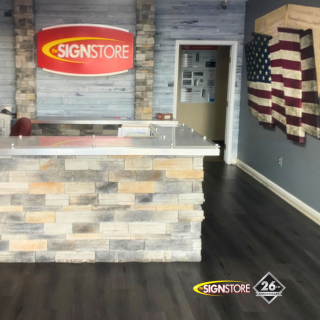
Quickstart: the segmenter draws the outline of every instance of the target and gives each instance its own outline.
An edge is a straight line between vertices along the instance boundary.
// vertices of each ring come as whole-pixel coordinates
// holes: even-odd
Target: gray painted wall
[[[15,111],[15,77],[14,54],[14,36],[13,17],[4,17],[4,12],[8,11],[13,9],[13,0],[2,0],[0,3],[0,111],[3,107],[8,106],[12,107],[12,110]]]
[[[320,140],[308,135],[306,138],[306,144],[302,145],[293,143],[286,139],[286,135],[278,128],[272,129],[266,129],[259,125],[257,120],[253,116],[249,114],[247,100],[247,90],[245,70],[245,63],[243,69],[243,76],[241,98],[240,129],[238,158],[242,161],[304,202],[318,211],[320,211],[320,198],[319,194],[320,180]],[[247,3],[245,37],[245,44],[251,40],[251,34],[254,30],[254,21],[261,16],[286,4],[296,4],[309,6],[320,7],[320,0],[306,0],[302,1],[294,0],[287,1],[283,0],[270,0],[266,1],[258,0],[251,0]],[[279,155],[283,157],[283,167],[281,168],[278,164]]]
[[[37,104],[38,116],[50,115],[91,116],[89,115],[111,117],[118,116],[133,117],[134,113],[134,87],[135,73],[134,68],[125,74],[107,77],[95,77],[85,78],[60,75],[45,72],[41,69],[37,68]],[[101,24],[114,26],[128,29],[131,33],[135,34],[136,30],[136,0],[35,0],[35,8],[36,32],[47,26],[62,24],[82,23]]]
[[[184,39],[191,40],[230,40],[239,42],[236,92],[235,101],[235,108],[233,128],[233,137],[232,156],[236,159],[237,151],[239,125],[240,95],[243,51],[244,24],[245,12],[245,2],[230,2],[226,11],[220,9],[221,2],[211,1],[195,1],[187,0],[183,1],[167,0],[158,0],[156,6],[155,69],[154,98],[154,115],[158,112],[172,112],[173,108],[173,90],[175,55],[175,41]]]

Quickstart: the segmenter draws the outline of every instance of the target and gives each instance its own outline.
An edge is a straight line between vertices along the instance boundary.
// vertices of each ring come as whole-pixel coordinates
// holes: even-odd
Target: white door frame
[[[235,90],[236,86],[237,55],[238,47],[238,41],[227,41],[211,40],[207,41],[199,40],[176,40],[175,57],[175,64],[174,87],[174,96],[173,115],[176,120],[177,114],[178,89],[179,67],[179,50],[181,45],[203,45],[226,46],[230,46],[230,60],[228,80],[228,89],[227,98],[228,104],[226,118],[225,140],[226,148],[224,156],[224,161],[228,164],[233,164],[235,159],[232,158],[233,129],[234,111]]]

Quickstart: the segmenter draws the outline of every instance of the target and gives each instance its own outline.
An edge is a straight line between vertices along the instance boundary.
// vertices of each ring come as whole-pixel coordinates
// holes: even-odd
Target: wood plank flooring
[[[203,224],[203,259],[202,263],[102,264],[64,265],[60,264],[0,264],[0,320],[33,320],[108,319],[171,320],[175,319],[228,320],[320,320],[320,227],[315,224],[239,169],[216,162],[206,162],[204,188],[206,201],[204,207],[206,218]],[[252,287],[270,270],[285,286],[283,297],[279,297],[269,305],[261,298],[255,296],[254,290],[249,294],[229,295],[225,297],[210,297],[197,294],[192,290],[193,286],[202,282],[218,280],[231,280],[248,281]]]

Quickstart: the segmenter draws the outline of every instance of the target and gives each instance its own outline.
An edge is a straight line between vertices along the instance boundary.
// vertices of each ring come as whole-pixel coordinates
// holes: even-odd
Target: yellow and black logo
[[[195,286],[194,286],[193,290],[198,293],[201,294],[209,296],[221,296],[219,297],[225,296],[229,294],[238,294],[243,293],[247,294],[250,293],[250,284],[246,282],[230,280],[221,280],[217,281],[214,281],[202,283]]]

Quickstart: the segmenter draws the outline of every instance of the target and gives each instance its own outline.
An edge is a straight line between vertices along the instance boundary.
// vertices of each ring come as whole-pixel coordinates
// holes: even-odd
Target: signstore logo
[[[193,290],[198,293],[209,296],[216,296],[220,297],[225,296],[229,294],[238,294],[242,293],[246,294],[250,293],[250,284],[246,282],[230,280],[221,280],[217,281],[214,281],[202,283],[194,286]],[[253,287],[256,292],[256,296],[261,297],[269,304],[277,298],[282,296],[282,292],[285,290],[285,286],[274,276],[269,272]]]
[[[246,283],[247,282],[228,280],[221,280],[219,281],[215,281],[207,282],[196,285],[193,289],[196,292],[200,294],[211,296],[225,296],[229,294],[250,293],[250,284]]]
[[[56,26],[42,29],[37,35],[38,66],[46,71],[62,74],[81,76],[98,76],[116,74],[126,72],[133,67],[133,47],[134,37],[128,30],[106,26],[77,24],[78,25],[68,25]]]

